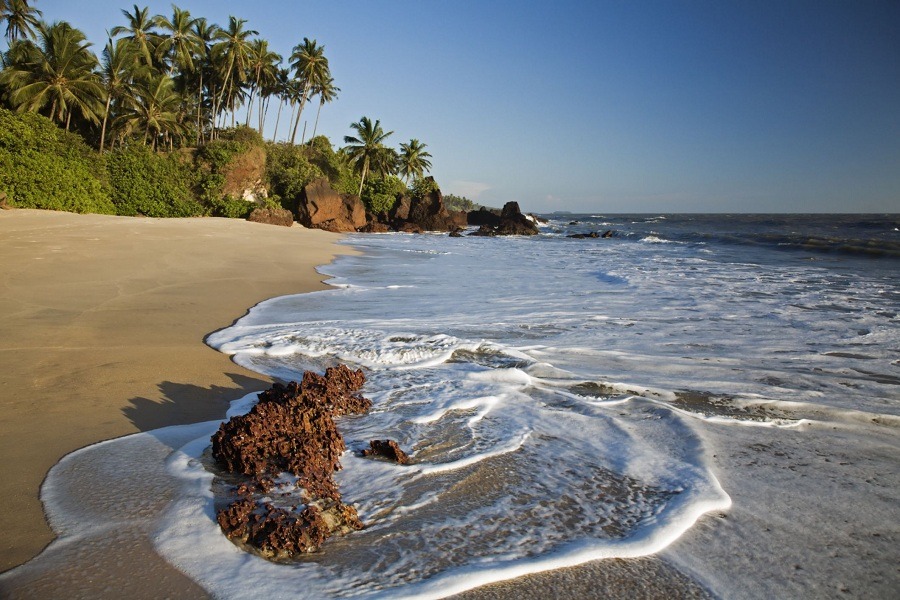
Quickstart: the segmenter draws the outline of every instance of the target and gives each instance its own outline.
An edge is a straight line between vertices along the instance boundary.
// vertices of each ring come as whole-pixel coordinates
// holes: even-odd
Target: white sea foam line
[[[412,467],[416,469],[424,475],[428,475],[456,470],[473,465],[490,458],[514,452],[523,446],[531,434],[531,431],[525,431],[505,445],[499,446],[489,451],[472,455],[452,462],[428,465],[420,463]]]
[[[500,402],[500,398],[496,396],[485,396],[459,401],[448,405],[430,414],[412,418],[410,419],[410,423],[425,424],[433,423],[439,420],[449,412],[457,410],[461,411],[468,410],[475,408],[482,408],[478,415],[468,422],[470,425],[479,420]]]

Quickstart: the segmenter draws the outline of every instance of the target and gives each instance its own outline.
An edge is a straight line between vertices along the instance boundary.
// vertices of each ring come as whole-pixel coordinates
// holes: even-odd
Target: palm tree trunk
[[[101,131],[100,148],[100,154],[102,154],[104,150],[106,132],[108,119],[109,111],[111,101],[111,97],[112,96],[108,95],[106,103],[106,107]]]
[[[282,110],[283,105],[283,101],[280,101],[279,103],[276,120],[275,129],[273,135],[272,141],[275,142],[277,138],[277,133],[280,119],[280,115]]]
[[[297,119],[294,125],[293,133],[291,139],[292,146],[295,142],[296,134],[302,112],[308,95],[311,88],[311,81],[308,81],[300,100],[300,104],[298,112]]]
[[[313,133],[312,134],[311,140],[316,137],[317,125],[321,109],[324,102],[320,102],[320,104],[317,110]]]
[[[361,182],[359,190],[358,195],[361,198],[362,191],[368,170],[369,162],[368,157],[364,160],[364,164],[362,173]]]

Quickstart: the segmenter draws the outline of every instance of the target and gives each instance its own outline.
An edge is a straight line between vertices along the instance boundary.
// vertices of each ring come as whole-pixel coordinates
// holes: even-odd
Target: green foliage
[[[180,160],[174,155],[160,155],[141,145],[133,145],[107,154],[107,168],[112,189],[112,195],[118,214],[131,216],[140,215],[155,217],[181,217],[198,216],[205,213],[203,206],[196,201],[191,190],[195,172],[190,165]]]
[[[439,189],[438,185],[432,177],[425,178],[421,178],[415,179],[409,188],[409,193],[413,198],[420,199]]]
[[[442,195],[445,207],[449,210],[462,211],[471,211],[476,210],[476,206],[474,202],[465,197],[458,196],[451,194]]]
[[[63,131],[48,119],[33,113],[15,114],[0,107],[0,190],[8,195],[10,204],[17,207],[47,209],[83,213],[115,214],[115,208],[110,200],[103,160],[88,148],[79,136]]]
[[[282,206],[289,210],[294,210],[304,186],[314,180],[325,176],[322,170],[308,159],[309,150],[302,146],[295,146],[283,144],[270,144],[267,149],[267,155],[266,170],[270,193],[281,198]]]
[[[391,175],[386,177],[374,177],[367,179],[366,183],[363,189],[362,200],[369,211],[374,213],[389,212],[394,206],[397,200],[398,196],[406,191],[406,185],[396,176]]]
[[[256,208],[256,204],[242,199],[238,199],[228,196],[211,198],[207,201],[213,216],[217,216],[231,218],[238,218],[243,219],[247,218],[254,208]]]
[[[317,136],[308,143],[308,154],[310,162],[319,168],[329,180],[333,189],[340,193],[357,194],[359,189],[360,180],[345,154],[334,150],[329,139],[324,136]]]
[[[247,144],[236,140],[222,139],[217,139],[206,144],[198,149],[197,158],[208,166],[209,170],[214,174],[221,174],[236,156],[245,152],[251,147]]]
[[[243,125],[236,126],[238,127],[221,130],[218,135],[218,140],[235,142],[249,146],[264,146],[265,142],[262,136],[257,130]]]

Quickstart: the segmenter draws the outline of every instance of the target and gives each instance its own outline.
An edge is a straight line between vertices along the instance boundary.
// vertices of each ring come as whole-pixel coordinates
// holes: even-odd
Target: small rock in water
[[[410,460],[408,456],[394,440],[372,440],[370,443],[370,448],[363,451],[363,456],[380,456],[396,462],[402,465],[410,464]]]

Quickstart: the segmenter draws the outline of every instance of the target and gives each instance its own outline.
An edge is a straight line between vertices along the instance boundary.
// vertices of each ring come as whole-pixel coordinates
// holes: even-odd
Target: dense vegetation
[[[316,135],[320,110],[339,96],[322,46],[306,37],[294,47],[286,62],[240,18],[230,17],[227,26],[218,26],[173,5],[171,16],[151,15],[147,7],[121,11],[125,23],[113,27],[99,58],[82,32],[65,22],[46,22],[32,0],[0,0],[0,24],[4,24],[8,49],[0,57],[0,105],[3,122],[0,143],[0,189],[14,206],[129,215],[170,216],[208,215],[245,216],[252,207],[228,181],[260,164],[271,200],[290,208],[306,183],[318,177],[327,177],[338,192],[358,194],[372,211],[387,210],[400,192],[411,191],[432,165],[425,145],[415,138],[393,150],[384,144],[391,133],[366,116],[349,126],[355,135],[345,136],[343,148],[335,149],[327,138]],[[296,140],[303,111],[315,98],[316,116],[310,141]],[[271,107],[276,117],[271,143],[262,140]],[[276,143],[279,126],[286,127],[290,142]],[[241,108],[244,123],[236,122]]]

